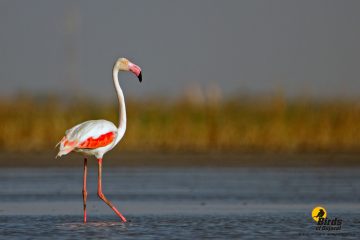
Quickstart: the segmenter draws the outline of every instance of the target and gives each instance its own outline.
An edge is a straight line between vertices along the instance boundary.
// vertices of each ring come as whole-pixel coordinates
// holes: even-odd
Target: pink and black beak
[[[134,64],[130,62],[129,63],[129,70],[137,76],[140,82],[142,82],[142,75],[141,68],[135,64]]]
[[[139,82],[142,82],[142,73],[141,70],[138,76]]]

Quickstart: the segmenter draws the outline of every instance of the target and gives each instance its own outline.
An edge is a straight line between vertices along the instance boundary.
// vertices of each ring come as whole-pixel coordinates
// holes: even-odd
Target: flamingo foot
[[[126,219],[117,209],[105,196],[102,192],[99,192],[98,194],[99,198],[105,202],[116,214],[116,215],[120,217],[120,218],[124,223],[128,221]]]

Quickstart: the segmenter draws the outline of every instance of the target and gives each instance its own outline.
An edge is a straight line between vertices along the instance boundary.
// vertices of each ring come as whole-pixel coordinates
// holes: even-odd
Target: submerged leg
[[[102,158],[99,158],[98,161],[98,194],[99,198],[103,200],[122,220],[123,222],[127,222],[127,220],[125,218],[116,208],[105,196],[102,191]]]
[[[82,190],[83,197],[83,201],[84,217],[84,223],[88,222],[87,221],[86,207],[87,193],[86,189],[87,175],[87,158],[84,158],[84,167],[83,184],[83,192]]]

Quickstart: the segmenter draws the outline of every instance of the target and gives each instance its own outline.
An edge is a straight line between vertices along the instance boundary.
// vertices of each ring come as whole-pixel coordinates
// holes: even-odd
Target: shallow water
[[[104,193],[130,221],[124,225],[96,195],[96,169],[90,167],[88,181],[88,224],[82,224],[82,169],[73,169],[56,168],[50,169],[36,168],[18,169],[0,169],[0,237],[8,239],[46,239],[50,238],[63,239],[97,238],[114,239],[182,239],[186,238],[201,239],[205,238],[278,239],[291,237],[307,239],[323,239],[340,238],[357,239],[360,235],[360,178],[359,169],[341,168],[208,168],[109,168],[105,166],[103,176]],[[338,231],[315,231],[316,223],[311,217],[311,210],[318,205],[325,207],[330,218],[343,219],[342,229]]]

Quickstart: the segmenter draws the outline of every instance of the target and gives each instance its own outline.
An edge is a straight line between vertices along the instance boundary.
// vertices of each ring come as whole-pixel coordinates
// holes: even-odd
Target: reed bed
[[[120,145],[114,151],[200,151],[269,152],[315,152],[319,151],[342,152],[358,152],[360,148],[360,105],[350,100],[328,100],[318,101],[305,99],[287,100],[281,96],[270,96],[259,99],[254,97],[235,98],[222,101],[194,102],[186,98],[175,101],[164,99],[150,99],[138,101],[127,98],[128,125],[126,134]],[[81,122],[91,119],[105,119],[118,123],[117,108],[116,103],[102,104],[75,99],[65,103],[52,96],[42,97],[21,96],[14,99],[0,99],[0,150],[4,152],[28,152],[51,151],[64,134],[65,130]]]

